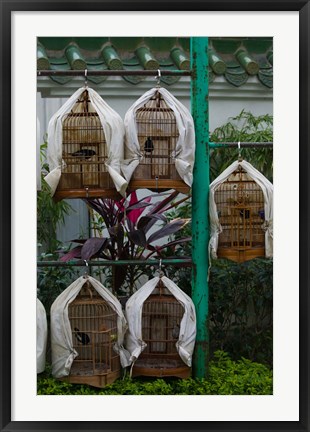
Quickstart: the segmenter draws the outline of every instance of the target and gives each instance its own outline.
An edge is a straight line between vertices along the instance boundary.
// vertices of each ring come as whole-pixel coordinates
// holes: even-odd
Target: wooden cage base
[[[191,368],[185,365],[181,360],[165,359],[138,359],[135,363],[132,370],[132,376],[141,376],[164,377],[177,377],[185,379],[191,377]]]
[[[91,375],[87,374],[73,375],[73,374],[66,377],[58,378],[62,381],[74,384],[87,384],[94,387],[101,388],[105,387],[106,385],[111,384],[118,378],[120,377],[120,370],[112,372],[110,372],[100,375]]]
[[[103,198],[103,199],[107,198],[112,199],[118,201],[123,198],[115,189],[93,189],[89,188],[87,191],[84,187],[80,189],[62,190],[56,190],[54,196],[54,200],[57,202],[63,199],[76,199],[81,198],[79,199],[94,198]]]
[[[163,191],[173,189],[181,193],[188,194],[190,191],[190,187],[185,183],[181,180],[161,179],[158,182],[154,179],[149,179],[132,179],[129,184],[128,189],[130,192],[139,189],[148,189],[155,192],[159,191]]]
[[[263,247],[245,248],[238,248],[220,247],[219,245],[217,253],[218,258],[226,258],[235,262],[239,263],[251,260],[255,258],[262,257],[266,256],[265,255],[265,248]]]

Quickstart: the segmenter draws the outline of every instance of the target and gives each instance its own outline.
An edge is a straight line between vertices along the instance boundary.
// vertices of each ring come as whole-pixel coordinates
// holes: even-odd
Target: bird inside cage
[[[184,309],[182,305],[170,292],[163,284],[161,279],[156,288],[143,304],[142,313],[142,339],[147,345],[136,361],[133,370],[133,375],[166,376],[177,376],[185,378],[190,375],[190,368],[184,365],[177,350],[176,345],[179,338],[181,321],[184,314]]]
[[[218,256],[228,258],[240,262],[260,256],[264,256],[265,252],[265,234],[262,221],[264,217],[264,197],[263,192],[259,185],[240,167],[234,172],[221,184],[217,188],[215,192],[215,200],[217,208],[217,212],[221,226],[221,231],[219,235]]]
[[[113,187],[105,163],[107,159],[107,151],[105,135],[103,129],[100,119],[90,100],[88,91],[86,88],[69,113],[64,116],[62,123],[62,158],[63,160],[62,173],[58,189],[62,190],[67,189],[106,188]]]
[[[135,177],[140,175],[152,179],[164,179],[179,178],[175,168],[173,156],[179,134],[177,126],[174,112],[167,104],[158,90],[151,99],[136,111],[136,117],[137,133],[141,151],[144,155],[144,160],[140,162],[140,166],[135,174]]]
[[[74,301],[69,304],[68,313],[71,328],[73,347],[78,355],[73,361],[69,377],[69,382],[81,383],[85,383],[99,387],[103,386],[110,382],[113,382],[120,374],[120,362],[119,355],[114,351],[113,346],[117,339],[117,314],[111,307],[96,291],[87,281]]]

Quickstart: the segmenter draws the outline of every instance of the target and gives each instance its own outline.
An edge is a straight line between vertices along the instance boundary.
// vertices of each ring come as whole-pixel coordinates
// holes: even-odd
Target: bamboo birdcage
[[[104,131],[98,114],[94,108],[89,98],[88,90],[86,88],[70,112],[63,117],[62,124],[62,160],[61,177],[55,195],[56,200],[64,198],[76,198],[95,197],[120,198],[116,190],[105,164],[108,158],[106,141]]]
[[[130,189],[143,188],[147,188],[155,191],[160,190],[174,189],[186,193],[191,189],[183,182],[176,169],[174,157],[177,142],[179,135],[178,129],[174,112],[167,104],[158,90],[151,99],[136,111],[135,119],[140,150],[144,157],[140,161],[132,176],[129,186]]]
[[[97,387],[103,387],[108,384],[113,383],[120,375],[121,368],[119,355],[114,351],[113,346],[118,337],[117,322],[117,314],[111,307],[94,289],[87,281],[73,302],[69,304],[68,313],[71,328],[73,347],[78,353],[72,364],[69,376],[63,379],[72,383],[82,383],[91,385]]]
[[[191,368],[184,364],[178,353],[176,346],[179,337],[180,325],[184,312],[183,306],[164,286],[160,280],[153,292],[143,304],[142,313],[142,339],[147,345],[134,364],[132,372],[132,376],[151,376],[162,377],[173,376],[183,378],[188,378],[191,374]]]
[[[265,256],[265,239],[264,222],[265,218],[264,207],[264,195],[261,188],[248,174],[239,164],[238,169],[231,174],[216,190],[214,196],[218,214],[219,221],[222,229],[219,235],[219,240],[217,253],[218,257],[227,258],[236,262],[243,262],[257,257],[261,257]]]

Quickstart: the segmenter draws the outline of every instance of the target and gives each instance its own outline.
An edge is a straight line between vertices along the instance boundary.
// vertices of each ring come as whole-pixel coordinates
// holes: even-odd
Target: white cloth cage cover
[[[121,160],[123,160],[124,144],[124,125],[121,118],[101,97],[97,92],[90,88],[86,87],[82,87],[75,92],[53,116],[50,121],[48,127],[48,136],[47,159],[50,171],[45,178],[51,189],[52,196],[54,195],[61,176],[61,168],[64,163],[62,159],[62,121],[65,115],[72,109],[80,95],[87,89],[91,103],[98,114],[104,133],[107,147],[108,157],[106,164],[109,173],[115,185],[117,191],[123,196],[125,196],[125,192],[128,184],[121,174]]]
[[[46,354],[47,338],[47,321],[45,308],[39,299],[36,299],[36,349],[37,369],[37,373],[42,373],[45,369]]]
[[[137,134],[136,115],[136,111],[146,103],[154,96],[158,91],[169,107],[173,110],[176,120],[179,136],[177,140],[176,147],[171,156],[175,161],[176,169],[183,180],[188,186],[192,186],[194,161],[195,153],[195,132],[193,119],[188,109],[175,98],[166,88],[156,87],[148,91],[144,94],[130,107],[125,116],[124,122],[125,126],[125,159],[122,164],[122,173],[128,182],[137,167],[144,157],[143,153],[141,152]]]
[[[160,279],[159,277],[155,277],[145,284],[129,298],[126,304],[126,316],[128,324],[128,331],[126,337],[126,347],[131,355],[130,359],[133,364],[147,346],[142,337],[142,309],[145,301],[152,293],[156,287]],[[195,346],[196,330],[196,314],[194,305],[190,297],[183,292],[174,282],[163,275],[161,279],[164,285],[184,308],[184,313],[180,325],[179,339],[176,343],[176,348],[181,358],[186,365],[191,367],[192,361],[192,354]]]
[[[58,296],[51,307],[51,337],[52,359],[52,373],[57,378],[68,376],[73,362],[78,355],[77,351],[73,347],[71,328],[68,312],[69,305],[76,298],[84,284],[89,281],[92,286],[103,299],[108,302],[109,306],[117,313],[117,340],[112,348],[119,354],[122,367],[129,367],[129,354],[125,349],[123,345],[124,335],[127,329],[127,323],[120,303],[114,295],[97,280],[90,276],[82,276],[75,281]]]
[[[244,160],[241,161],[235,161],[220,174],[210,185],[209,205],[210,221],[210,233],[209,252],[212,258],[217,258],[217,254],[219,234],[221,233],[222,229],[218,216],[215,200],[215,190],[240,166],[244,169],[251,179],[255,181],[262,190],[264,198],[264,206],[265,220],[261,227],[265,230],[265,256],[270,259],[273,255],[273,184],[262,174],[248,162]]]

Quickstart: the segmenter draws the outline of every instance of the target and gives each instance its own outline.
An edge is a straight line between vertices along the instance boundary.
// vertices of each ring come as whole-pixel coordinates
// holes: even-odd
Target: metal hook
[[[239,140],[238,144],[238,148],[239,152],[238,157],[238,161],[241,162],[242,161],[241,150],[241,144]]]
[[[87,77],[87,69],[85,69],[85,84],[84,84],[87,89],[88,84]]]
[[[155,78],[157,81],[157,87],[160,87],[160,82],[161,74],[160,69],[158,69],[158,73],[156,77]]]
[[[84,278],[87,278],[89,275],[89,265],[87,260],[84,260],[86,268],[86,270],[84,274]]]
[[[160,259],[159,262],[159,278],[162,278],[163,274],[162,267],[162,259]]]

